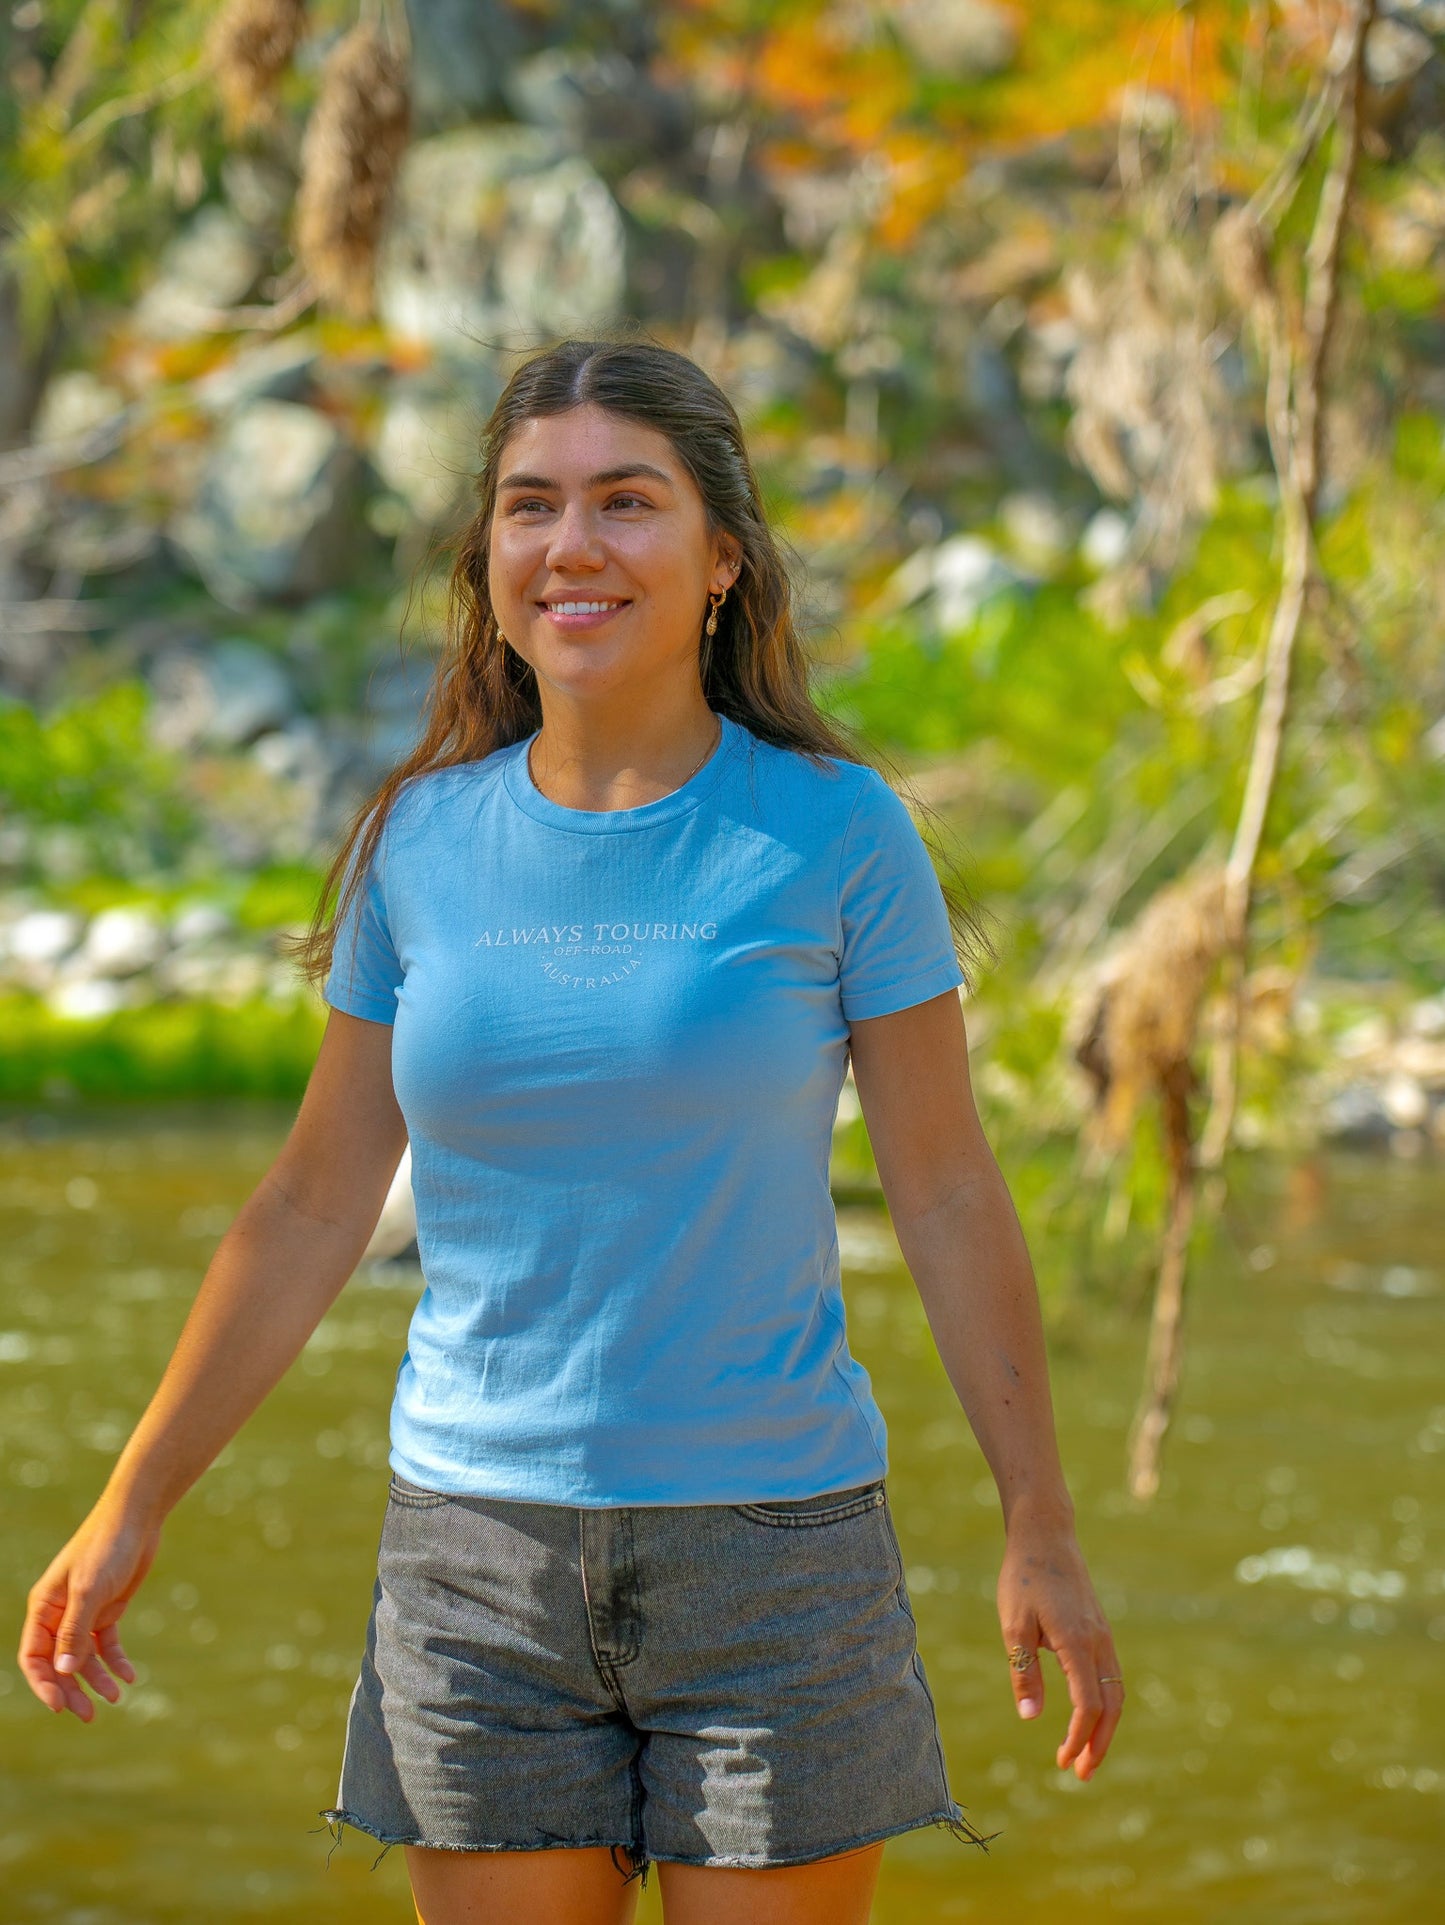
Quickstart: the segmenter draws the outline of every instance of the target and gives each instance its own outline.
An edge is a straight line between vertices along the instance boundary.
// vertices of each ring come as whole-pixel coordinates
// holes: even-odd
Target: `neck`
[[[672,705],[602,711],[589,705],[543,700],[543,723],[528,756],[533,783],[546,797],[562,806],[586,810],[611,810],[641,806],[670,794],[689,780],[720,742],[720,720],[708,707],[700,687]]]

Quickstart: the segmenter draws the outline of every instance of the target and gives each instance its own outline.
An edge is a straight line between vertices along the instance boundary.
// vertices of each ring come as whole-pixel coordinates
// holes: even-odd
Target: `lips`
[[[538,605],[549,613],[586,613],[613,612],[618,608],[628,605],[628,598],[570,596],[548,598],[540,601]]]
[[[542,601],[537,604],[544,615],[555,628],[568,631],[590,629],[604,625],[631,604],[627,599],[612,600],[601,597],[576,597]],[[601,607],[593,606],[599,602],[604,603]]]

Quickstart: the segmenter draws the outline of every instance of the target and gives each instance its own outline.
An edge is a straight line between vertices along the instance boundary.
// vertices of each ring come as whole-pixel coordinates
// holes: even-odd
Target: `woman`
[[[669,1922],[866,1919],[886,1837],[935,1822],[985,1846],[950,1793],[888,1506],[884,1422],[845,1340],[828,1164],[832,1120],[849,1056],[897,1235],[945,1364],[998,1484],[1007,1538],[997,1600],[1019,1713],[1042,1709],[1041,1646],[1062,1662],[1074,1709],[1057,1761],[1087,1779],[1103,1758],[1122,1709],[1118,1659],[1081,1555],[1056,1447],[1036,1291],[1018,1221],[973,1109],[947,904],[904,806],[811,707],[784,576],[732,405],[692,361],[648,343],[567,341],[519,367],[485,430],[479,508],[455,559],[450,637],[423,741],[360,814],[335,864],[303,957],[332,1011],[294,1131],[217,1251],[166,1373],[96,1506],[32,1591],[21,1660],[36,1696],[85,1720],[133,1676],[117,1623],[154,1557],[163,1518],[285,1372],[357,1263],[409,1138],[425,1280],[394,1390],[390,1483],[370,1622],[330,1821],[403,1846],[424,1925],[505,1917],[606,1925],[633,1917],[637,1873],[656,1859]]]

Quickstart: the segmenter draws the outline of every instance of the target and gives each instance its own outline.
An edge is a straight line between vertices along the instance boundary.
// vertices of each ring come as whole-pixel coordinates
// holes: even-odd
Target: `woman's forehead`
[[[668,439],[662,432],[643,423],[586,402],[560,414],[530,417],[519,424],[502,448],[498,471],[504,474],[523,457],[531,467],[535,456],[545,455],[550,461],[578,471],[593,465],[615,466],[617,461],[632,454],[676,476],[684,472]]]

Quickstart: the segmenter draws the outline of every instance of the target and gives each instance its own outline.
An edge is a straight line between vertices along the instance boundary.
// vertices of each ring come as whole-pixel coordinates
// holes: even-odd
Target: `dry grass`
[[[233,137],[255,123],[274,120],[276,84],[290,62],[305,25],[305,0],[229,0],[215,17],[207,37],[207,50],[214,67],[217,88],[222,101],[227,135]]]
[[[319,93],[303,138],[300,181],[295,212],[295,243],[298,256],[321,296],[359,321],[372,314],[376,253],[390,192],[409,133],[410,112],[405,63],[373,24],[362,22],[337,43],[324,64]]]

